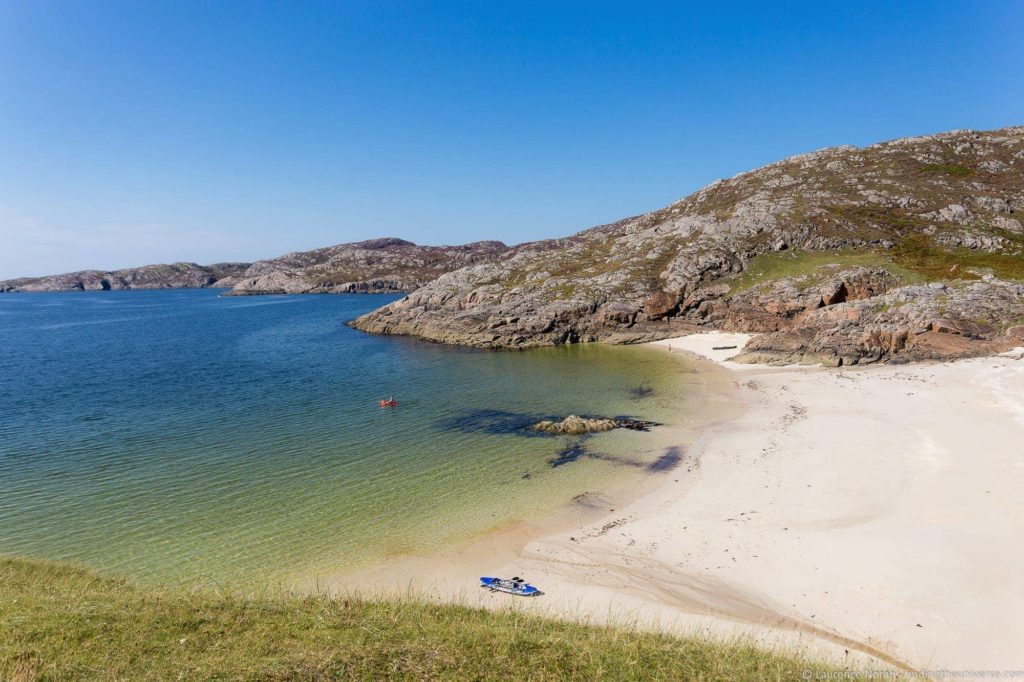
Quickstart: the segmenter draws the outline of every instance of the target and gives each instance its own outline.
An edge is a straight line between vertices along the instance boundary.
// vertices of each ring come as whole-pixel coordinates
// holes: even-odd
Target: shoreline
[[[518,559],[527,545],[537,539],[567,532],[599,522],[607,515],[632,504],[661,487],[667,479],[677,477],[676,469],[685,467],[686,455],[667,468],[637,470],[626,467],[621,481],[583,488],[569,502],[509,520],[428,553],[396,553],[379,562],[327,574],[297,575],[293,581],[296,590],[389,595],[412,591],[431,599],[460,601],[477,596],[480,575],[499,574],[501,567]],[[729,373],[700,357],[680,354],[677,370],[698,380],[679,381],[679,395],[669,394],[672,410],[683,415],[673,424],[660,424],[650,433],[644,433],[642,449],[648,458],[661,451],[688,449],[706,428],[727,421],[734,415],[728,406],[735,390]],[[705,396],[713,396],[717,404],[709,406]]]
[[[609,516],[529,539],[530,528],[518,537],[522,548],[492,573],[524,576],[547,593],[539,600],[518,600],[481,591],[459,571],[460,583],[406,577],[405,588],[438,599],[492,607],[513,605],[552,616],[715,636],[749,635],[762,644],[810,649],[838,660],[882,661],[898,667],[991,670],[1024,668],[1018,644],[1024,637],[1024,502],[1019,494],[1024,484],[1024,364],[1020,349],[998,356],[939,363],[825,369],[811,366],[768,367],[727,362],[735,350],[713,351],[711,346],[742,345],[747,336],[714,332],[654,342],[650,346],[700,356],[730,371],[741,413],[701,431],[677,472]]]

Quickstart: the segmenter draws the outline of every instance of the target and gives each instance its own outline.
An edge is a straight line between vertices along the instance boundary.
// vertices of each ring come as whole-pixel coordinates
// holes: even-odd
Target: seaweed
[[[675,446],[671,446],[656,460],[648,464],[646,468],[648,472],[664,472],[672,470],[682,462],[684,455],[682,448]]]
[[[646,398],[652,395],[654,392],[653,388],[645,385],[640,385],[630,389],[630,393],[635,399],[639,399]]]
[[[529,437],[544,437],[550,435],[543,432],[534,430],[530,427],[540,421],[558,419],[558,416],[534,413],[519,413],[510,411],[494,409],[474,409],[453,417],[442,420],[439,425],[443,430],[465,433],[484,433],[494,435],[502,435],[517,434]]]

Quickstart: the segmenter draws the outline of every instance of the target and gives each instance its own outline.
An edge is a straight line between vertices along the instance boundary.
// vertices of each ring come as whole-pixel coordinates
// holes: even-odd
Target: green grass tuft
[[[926,173],[939,173],[957,177],[968,177],[974,175],[975,171],[971,168],[960,164],[931,164],[923,166],[922,171]]]
[[[893,251],[893,258],[898,265],[918,273],[930,280],[945,279],[959,279],[968,280],[979,279],[982,274],[990,273],[1001,279],[1019,281],[1024,280],[1024,256],[967,249],[947,249],[936,246],[924,235],[909,235],[902,240]]]
[[[746,291],[760,284],[784,278],[805,277],[806,286],[810,286],[830,272],[857,266],[882,268],[897,276],[903,285],[907,285],[939,280],[976,280],[986,273],[990,273],[1003,280],[1024,281],[1024,256],[967,249],[952,249],[936,246],[924,235],[913,234],[903,238],[892,250],[872,249],[852,249],[832,251],[789,251],[761,254],[752,259],[743,273],[730,279],[730,295]]]
[[[743,273],[731,280],[730,295],[748,290],[762,283],[787,278],[807,276],[807,286],[814,283],[818,276],[843,269],[860,266],[884,268],[899,278],[903,284],[917,283],[926,280],[920,273],[895,263],[890,253],[883,250],[848,249],[829,251],[787,251],[762,254],[752,259]]]
[[[794,654],[766,651],[742,641],[719,642],[547,619],[514,610],[493,611],[405,599],[370,601],[340,598],[287,596],[248,598],[200,593],[154,591],[59,564],[0,558],[0,679],[424,679],[520,679],[769,680],[798,679],[799,670],[833,671],[837,669]]]

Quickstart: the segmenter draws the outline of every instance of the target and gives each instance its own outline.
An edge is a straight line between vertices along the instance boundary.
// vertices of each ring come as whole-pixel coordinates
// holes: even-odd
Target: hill
[[[761,332],[738,359],[778,362],[809,361],[831,364],[958,357],[988,353],[1024,341],[1024,227],[1019,216],[1024,204],[1024,126],[987,132],[959,131],[882,143],[863,148],[839,147],[797,156],[714,183],[662,209],[558,239],[520,245],[496,259],[450,272],[406,297],[354,321],[356,327],[370,332],[414,335],[435,341],[493,348],[514,348],[588,341],[624,343],[665,338],[702,327]]]
[[[410,292],[452,270],[469,265],[493,261],[507,251],[508,247],[500,242],[484,241],[458,246],[422,246],[396,238],[382,238],[291,253],[272,259],[250,263],[222,263],[206,266],[189,263],[154,265],[111,271],[90,270],[42,277],[22,278],[0,281],[0,292],[58,291],[219,287],[230,289],[229,295],[320,293],[383,293]]]
[[[291,253],[274,259],[257,262],[247,269],[229,293],[234,295],[310,293],[355,293],[410,292],[445,273],[469,265],[493,261],[509,250],[502,242],[486,241],[459,246],[422,246],[396,238],[383,238],[316,249],[311,251]]]
[[[637,679],[765,680],[791,679],[801,670],[835,674],[837,669],[797,655],[762,650],[740,641],[724,643],[544,619],[515,610],[491,611],[405,599],[372,601],[291,596],[237,597],[194,592],[153,591],[58,564],[0,557],[0,678],[17,680],[48,679],[514,679],[548,680]]]
[[[174,263],[153,265],[110,271],[90,270],[40,277],[20,278],[0,281],[0,292],[76,291],[139,289],[229,287],[233,285],[236,277],[249,267],[249,263],[220,263],[204,266],[193,263]]]

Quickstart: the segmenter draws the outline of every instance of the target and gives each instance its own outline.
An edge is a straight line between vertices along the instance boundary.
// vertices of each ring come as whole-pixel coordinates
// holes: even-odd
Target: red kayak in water
[[[398,405],[398,402],[392,398],[387,400],[379,400],[379,407],[394,407]]]

